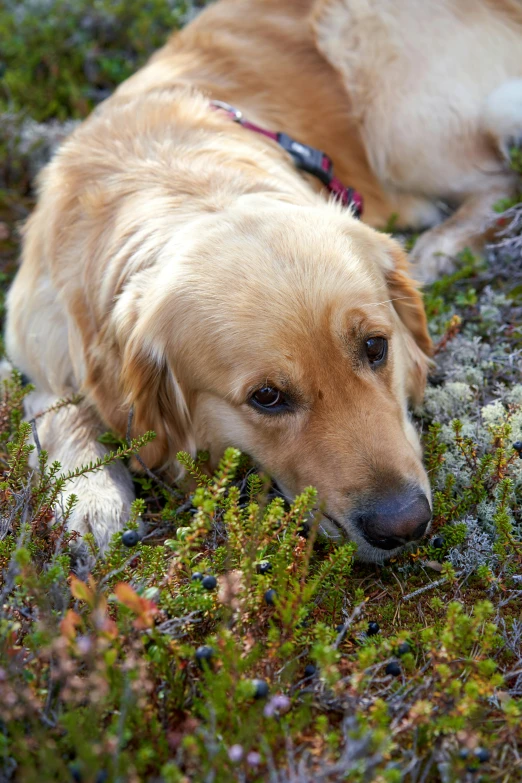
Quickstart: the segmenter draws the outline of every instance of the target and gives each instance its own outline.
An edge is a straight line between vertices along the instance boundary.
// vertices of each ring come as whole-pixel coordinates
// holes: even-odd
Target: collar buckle
[[[324,185],[328,186],[332,178],[332,160],[320,150],[299,142],[284,133],[278,133],[277,136],[278,143],[291,155],[297,168],[313,175],[319,179]]]

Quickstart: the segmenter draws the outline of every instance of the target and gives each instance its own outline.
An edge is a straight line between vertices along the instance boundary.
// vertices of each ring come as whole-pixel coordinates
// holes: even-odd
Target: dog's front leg
[[[38,418],[34,421],[40,446],[48,452],[49,462],[59,461],[64,473],[96,461],[106,455],[108,450],[98,439],[105,429],[93,408],[85,403],[71,404],[52,409],[59,401],[51,393],[35,392],[27,396],[26,413],[28,419]],[[72,493],[78,498],[68,521],[68,529],[78,531],[82,536],[91,531],[101,552],[105,550],[113,534],[122,529],[127,521],[134,495],[130,473],[121,462],[117,461],[105,467],[69,481],[64,491],[62,500],[64,504]]]

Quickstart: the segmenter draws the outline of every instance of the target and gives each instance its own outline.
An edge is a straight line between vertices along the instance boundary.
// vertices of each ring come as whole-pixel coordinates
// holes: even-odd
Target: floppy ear
[[[162,353],[156,350],[143,335],[142,330],[137,330],[125,347],[121,375],[122,387],[127,396],[127,405],[133,407],[132,436],[136,437],[149,430],[154,430],[156,438],[141,450],[140,455],[148,467],[160,467],[170,460],[174,461],[176,453],[181,450],[195,453],[195,447],[190,416],[184,392]]]
[[[427,321],[423,302],[418,285],[409,275],[409,264],[405,253],[395,241],[389,238],[389,252],[392,262],[391,266],[385,269],[386,280],[391,300],[396,311],[405,328],[405,339],[411,362],[407,391],[410,398],[416,403],[420,403],[423,396],[428,372],[432,363],[433,347],[427,326]]]

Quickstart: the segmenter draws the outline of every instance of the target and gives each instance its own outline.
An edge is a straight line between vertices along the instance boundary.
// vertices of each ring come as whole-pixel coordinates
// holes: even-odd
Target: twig
[[[40,456],[42,451],[41,443],[40,443],[37,431],[36,422],[36,416],[29,421],[31,426],[32,432],[33,437],[37,451],[38,456]]]
[[[362,603],[355,607],[355,608],[350,616],[343,624],[342,628],[337,637],[333,645],[333,649],[337,649],[340,643],[342,642],[347,630],[352,624],[357,617],[362,614],[365,608],[365,603]]]
[[[516,669],[502,675],[505,679],[510,679],[516,676],[518,676],[522,674],[522,668],[518,669]]]
[[[54,412],[60,409],[69,405],[78,405],[84,398],[84,396],[79,394],[75,394],[70,397],[62,398],[57,401],[54,405],[50,406],[37,414],[30,420],[30,424],[38,419],[49,413]]]
[[[136,460],[148,476],[157,483],[174,498],[178,499],[176,492],[153,472],[144,462],[137,452],[134,455]],[[131,441],[131,431],[134,414],[134,409],[131,405],[128,416],[126,439],[127,445],[129,445]],[[175,514],[181,513],[181,509],[177,509]]]
[[[442,585],[448,581],[447,576],[442,578],[422,587],[403,597],[402,598],[403,601],[408,601],[427,591]],[[457,577],[461,576],[463,572],[461,571],[456,574]]]

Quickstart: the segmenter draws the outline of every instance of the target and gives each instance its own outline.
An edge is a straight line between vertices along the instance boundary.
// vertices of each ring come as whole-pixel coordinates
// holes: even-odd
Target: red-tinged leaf
[[[119,602],[136,613],[141,613],[141,599],[134,589],[128,584],[120,581],[115,587],[114,592]]]
[[[97,596],[97,610],[102,613],[107,613],[108,605],[107,599],[105,595],[104,595],[100,593]]]
[[[149,601],[147,601],[148,607],[144,609],[140,615],[136,619],[133,624],[136,629],[143,630],[152,626],[153,622],[154,615],[159,611],[156,605]]]
[[[152,626],[154,616],[158,611],[158,607],[151,601],[141,597],[137,594],[131,586],[126,583],[118,583],[114,591],[117,598],[122,604],[133,611],[137,616],[134,625],[137,629],[144,629]]]
[[[71,641],[76,637],[76,629],[82,622],[82,618],[77,613],[70,609],[69,609],[60,623],[60,630],[61,634]]]
[[[71,574],[70,581],[70,586],[71,592],[74,598],[85,601],[90,608],[94,607],[95,601],[95,593],[87,584]]]
[[[114,620],[108,616],[106,616],[103,623],[100,627],[100,631],[103,636],[108,639],[113,640],[117,638],[118,634],[118,628]]]

